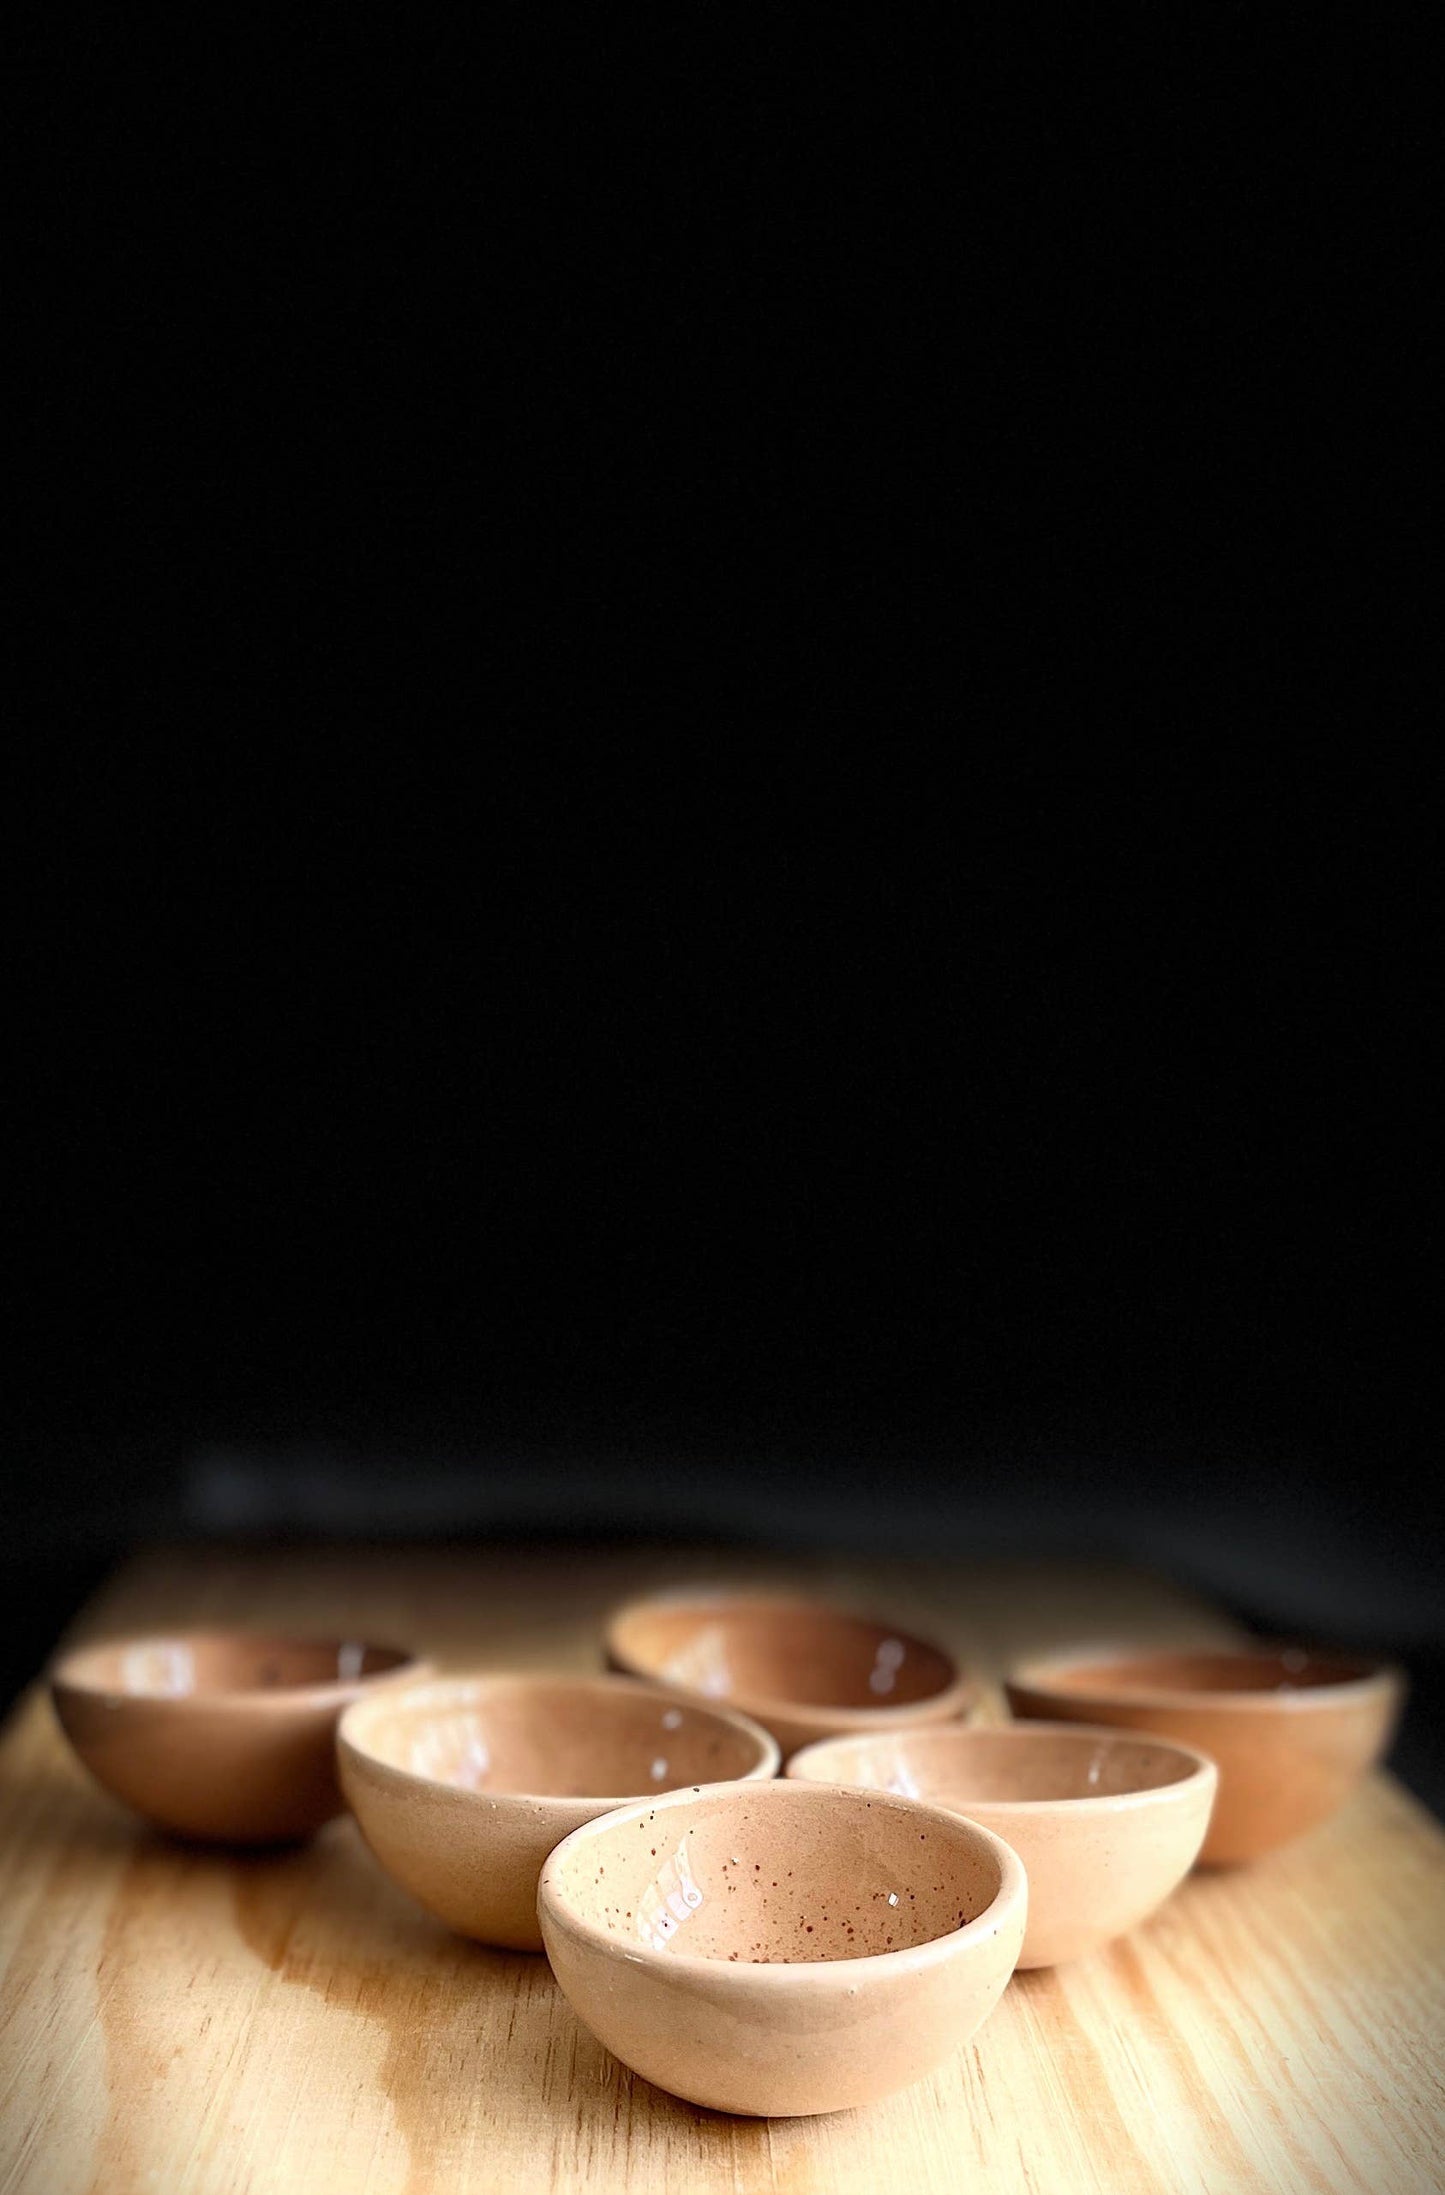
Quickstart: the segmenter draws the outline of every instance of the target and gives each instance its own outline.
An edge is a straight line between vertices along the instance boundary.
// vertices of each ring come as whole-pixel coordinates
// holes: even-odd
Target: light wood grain
[[[93,1788],[71,1761],[38,1692],[14,1716],[0,1746],[0,2182],[2,2195],[294,2195],[465,2195],[471,2190],[787,2191],[1038,2191],[1074,2195],[1186,2190],[1422,2195],[1442,2185],[1445,1836],[1388,1778],[1375,1777],[1334,1824],[1247,1872],[1197,1876],[1135,1937],[1073,1967],[1017,1977],[975,2043],[934,2078],[883,2104],[822,2120],[749,2122],[686,2107],[623,2071],[575,2022],[540,1959],[492,1953],[446,1935],[386,1883],[346,1822],[287,1856],[243,1859],[163,1843]],[[76,1637],[203,1621],[334,1627],[417,1643],[446,1666],[595,1667],[598,1616],[617,1597],[663,1578],[781,1576],[779,1567],[682,1552],[501,1550],[479,1553],[154,1554],[127,1567],[77,1624]],[[1228,1634],[1214,1613],[1158,1580],[1110,1568],[886,1564],[803,1566],[813,1581],[945,1637],[989,1673],[1022,1651],[1129,1637],[1197,1643]]]

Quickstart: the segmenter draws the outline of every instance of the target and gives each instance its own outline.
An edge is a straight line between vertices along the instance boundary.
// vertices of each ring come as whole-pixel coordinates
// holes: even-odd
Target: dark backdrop
[[[1442,1657],[1427,1220],[1437,1161],[1422,1127],[1428,790],[1406,753],[1424,612],[1413,438],[1426,406],[1412,313],[1417,218],[1408,57],[1316,24],[1304,35],[1229,19],[845,42],[699,23],[627,54],[499,29],[480,67],[396,36],[384,47],[207,22],[204,45],[31,50],[20,88],[31,274],[19,637],[36,670],[13,848],[6,1599],[12,1678],[32,1670],[88,1578],[142,1533],[676,1532],[906,1547],[1100,1547],[1165,1562],[1263,1623],[1403,1650],[1431,1703]]]

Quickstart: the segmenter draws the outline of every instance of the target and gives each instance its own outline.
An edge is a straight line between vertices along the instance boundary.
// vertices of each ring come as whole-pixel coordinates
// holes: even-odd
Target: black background
[[[1263,1624],[1402,1651],[1419,1687],[1404,1765],[1431,1789],[1444,1630],[1431,1485],[1435,1138],[1424,1126],[1431,783],[1411,758],[1428,602],[1416,444],[1427,410],[1415,315],[1420,184],[1409,56],[1364,32],[1209,18],[1069,19],[998,36],[899,26],[820,36],[697,13],[620,50],[610,30],[498,21],[486,52],[212,18],[160,52],[125,39],[25,48],[19,138],[27,248],[18,637],[35,673],[11,818],[7,1675],[28,1675],[87,1584],[137,1536],[193,1533],[670,1532],[854,1545],[1105,1549],[1164,1563]]]

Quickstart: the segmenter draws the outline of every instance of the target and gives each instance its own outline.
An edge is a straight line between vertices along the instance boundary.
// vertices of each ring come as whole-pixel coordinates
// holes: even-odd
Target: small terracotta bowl
[[[943,1650],[898,1629],[807,1599],[717,1593],[668,1595],[633,1601],[613,1614],[605,1630],[606,1651],[611,1666],[726,1701],[762,1724],[777,1740],[785,1756],[827,1735],[881,1731],[961,1717],[978,1705],[978,1690]]]
[[[458,1932],[497,1946],[534,1951],[542,1949],[536,1909],[538,1873],[550,1850],[569,1833],[636,1796],[725,1778],[768,1779],[776,1774],[780,1756],[768,1734],[741,1716],[659,1688],[620,1678],[495,1675],[404,1686],[347,1713],[337,1734],[341,1782],[366,1841],[385,1871],[431,1913]]]
[[[1051,1966],[1084,1955],[1135,1926],[1157,1908],[1194,1864],[1206,1830],[1218,1780],[1215,1765],[1198,1752],[1161,1741],[1069,1724],[1035,1724],[996,1729],[923,1728],[882,1737],[835,1739],[805,1749],[787,1766],[789,1778],[894,1791],[955,1809],[1001,1836],[1023,1863],[1030,1887],[1028,1920],[1019,1967]]]
[[[1015,1716],[1084,1722],[1144,1732],[1199,1750],[1217,1762],[1220,1777],[1214,1812],[1199,1858],[1205,1863],[1236,1863],[1253,1859],[1328,1819],[1387,1747],[1403,1700],[1403,1679],[1388,1665],[1262,1644],[1241,1650],[1161,1651],[1048,1659],[1019,1667],[1006,1687]]]
[[[706,2107],[759,2116],[813,2114],[870,2102],[920,2078],[961,2049],[994,2006],[1017,1962],[1028,1895],[1022,1864],[993,1833],[952,1813],[892,1795],[779,1783],[706,1787],[607,1815],[566,1838],[543,1867],[538,1903],[544,1941],[557,1980],[579,2018],[621,2061],[660,2087]]]
[[[51,1694],[59,1720],[76,1754],[100,1784],[134,1810],[164,1828],[198,1839],[250,1844],[292,1841],[312,1833],[343,1808],[334,1762],[335,1732],[340,1712],[383,1680],[424,1667],[400,1649],[368,1643],[229,1633],[161,1636],[84,1647],[64,1655],[51,1670]]]

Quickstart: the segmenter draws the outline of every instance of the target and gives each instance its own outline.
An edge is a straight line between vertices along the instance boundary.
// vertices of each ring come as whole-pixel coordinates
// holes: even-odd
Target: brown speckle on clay
[[[627,1931],[630,1939],[735,1963],[768,1963],[786,1943],[785,1957],[810,1961],[873,1955],[954,1930],[972,1917],[967,1906],[960,1907],[952,1879],[900,1893],[887,1879],[900,1873],[896,1807],[883,1811],[875,1825],[872,1801],[864,1801],[859,1811],[868,1818],[870,1839],[886,1839],[892,1859],[876,1861],[883,1880],[870,1887],[865,1900],[838,1899],[846,1879],[828,1873],[833,1861],[823,1862],[835,1834],[826,1814],[794,1823],[783,1841],[768,1820],[759,1826],[741,1814],[716,1836],[709,1827],[710,1814],[700,1809],[676,1848],[649,1843],[641,1860],[629,1860],[625,1842],[610,1847],[634,1891],[631,1907],[605,1900],[596,1916],[610,1932]],[[804,1854],[806,1864],[786,1867],[781,1877],[765,1877],[762,1861],[734,1848],[740,1838],[759,1834]],[[751,1919],[739,1943],[726,1907]],[[868,1861],[852,1850],[844,1875],[851,1878]],[[593,1880],[599,1882],[605,1867],[599,1862]],[[922,1834],[908,1825],[913,1842]]]
[[[735,1785],[680,1794],[655,1813],[664,1844],[643,1849],[630,1841],[635,1816],[624,1811],[591,1824],[557,1847],[539,1900],[544,1935],[557,1979],[579,2017],[633,2070],[695,2102],[724,2110],[776,2114],[829,2110],[883,2094],[917,2077],[964,2042],[1004,1985],[1022,1934],[1025,1891],[1022,1869],[1006,1846],[973,1823],[932,1810],[924,1814],[941,1884],[890,1906],[885,1901],[919,1835],[917,1803],[901,1797],[876,1805],[853,1792],[796,1783],[748,1786],[746,1816]],[[601,1851],[610,1870],[621,1871],[634,1902],[623,1910],[598,1891]],[[794,1856],[781,1878],[767,1877],[766,1862],[780,1846]],[[838,2012],[844,2000],[875,2008],[861,2020]],[[769,1972],[765,1993],[745,1980],[747,1968]],[[655,1992],[667,1976],[667,2011]]]

